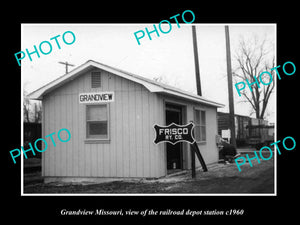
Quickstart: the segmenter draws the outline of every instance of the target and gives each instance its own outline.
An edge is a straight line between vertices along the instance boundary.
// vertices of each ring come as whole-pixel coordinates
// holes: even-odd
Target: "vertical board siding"
[[[46,134],[48,135],[54,131],[54,127],[55,119],[54,111],[55,107],[54,108],[55,100],[54,102],[55,97],[53,96],[51,96],[49,100],[49,120],[45,123],[49,122],[49,127],[48,125],[47,133]],[[46,150],[49,151],[49,170],[50,176],[54,176],[55,174],[55,151],[54,147],[51,146]],[[46,114],[48,114],[47,111]],[[47,129],[47,126],[46,127]]]
[[[43,105],[45,111],[44,130],[45,135],[55,132],[54,139],[56,143],[56,148],[49,143],[47,151],[43,152],[43,176],[81,177],[159,177],[165,175],[165,163],[166,157],[163,146],[153,144],[154,134],[153,124],[163,124],[163,115],[162,100],[155,94],[151,93],[141,85],[101,70],[101,88],[91,88],[90,70],[44,96]],[[110,141],[101,143],[85,143],[86,135],[86,104],[79,104],[78,95],[85,92],[96,92],[98,91],[114,91],[116,101],[109,103],[109,131]],[[71,139],[67,142],[60,142],[57,137],[57,132],[62,128],[67,128],[71,133]]]
[[[157,173],[157,166],[155,165],[156,159],[154,158],[156,154],[157,150],[157,148],[155,148],[155,146],[153,142],[154,138],[153,133],[154,135],[154,130],[153,125],[155,124],[154,113],[154,103],[155,105],[154,99],[154,95],[149,95],[149,119],[148,124],[151,126],[149,130],[148,129],[149,135],[149,139],[148,137],[149,143],[149,157],[150,175],[151,177],[155,177]],[[150,151],[155,151],[153,152]]]
[[[45,137],[45,126],[44,128],[46,114],[45,113],[45,106],[46,105],[42,104],[42,128],[41,126],[42,130],[41,128],[42,134],[41,134],[42,136],[40,137]],[[45,158],[43,154],[41,154],[41,162],[44,166],[45,162]],[[41,175],[44,176],[45,176],[45,168],[42,167],[41,170]],[[45,148],[45,144],[43,142],[42,147],[43,150]]]
[[[123,118],[122,110],[122,106],[123,102],[119,100],[122,99],[121,84],[120,80],[116,78],[115,83],[116,81],[115,94],[115,101],[114,103],[116,107],[115,110],[116,113],[115,128],[117,130],[116,134],[116,138],[114,141],[116,142],[117,156],[116,154],[117,164],[117,177],[123,177],[123,148],[124,146],[122,145],[123,141],[122,124],[122,116]]]
[[[108,177],[116,177],[117,175],[117,163],[116,159],[117,155],[117,148],[116,143],[115,141],[111,141],[109,149],[110,158],[109,156],[110,166]],[[117,136],[117,131],[116,120],[117,114],[116,109],[116,105],[114,104],[110,104],[110,128],[110,134],[111,140],[116,140]],[[116,76],[109,75],[109,83],[108,90],[115,90],[116,85],[115,82]]]
[[[122,99],[121,97],[122,105],[121,111],[122,117],[122,123],[121,125],[122,129],[122,133],[123,143],[122,141],[123,149],[123,177],[130,177],[130,160],[129,162],[130,155],[129,136],[129,132],[128,134],[130,124],[129,117],[129,110],[128,106],[129,102],[129,89],[128,80],[122,79],[121,80],[121,91]]]
[[[71,141],[68,147],[66,145],[66,163],[67,167],[66,172],[66,177],[69,173],[71,177],[73,175],[72,166],[73,165],[72,161],[67,158],[72,157],[70,158],[74,157],[72,155],[73,144]],[[67,127],[71,127],[73,119],[72,114],[71,112],[68,116],[67,114],[66,123],[66,127],[65,127],[67,130]],[[71,95],[67,95],[66,100],[66,104],[67,108],[72,108],[72,97]],[[72,133],[71,135],[71,140],[72,138]]]
[[[149,130],[150,126],[149,125],[149,110],[148,93],[142,91],[141,95],[142,103],[142,126],[143,124],[142,133],[142,143],[143,141],[142,149],[141,149],[143,153],[143,172],[144,170],[143,177],[148,176],[150,175],[150,171],[149,162],[150,161],[149,154],[149,138],[150,140]]]
[[[110,176],[109,173],[110,163],[109,156],[110,152],[109,151],[109,145],[106,144],[101,146],[103,147],[102,151],[103,153],[102,156],[102,162],[103,168],[102,166],[103,176],[109,177]],[[106,78],[107,79],[102,79],[102,83],[101,84],[103,88],[102,87],[102,91],[109,91],[109,76],[107,73]],[[108,105],[108,110],[109,114],[111,113],[111,109],[110,108],[111,104]],[[97,150],[97,146],[94,145],[95,153],[99,153]],[[108,130],[109,134],[111,132],[111,128],[109,126]],[[93,174],[92,176],[97,176],[97,174]],[[111,121],[110,114],[109,116],[109,120]],[[98,158],[99,158],[99,154],[98,154]]]
[[[70,130],[72,137],[72,142],[71,140],[72,146],[71,155],[68,156],[68,157],[72,164],[72,172],[73,172],[71,176],[79,176],[79,147],[78,149],[79,143],[78,144],[79,140],[78,141],[79,134],[79,123],[75,122],[78,121],[79,121],[79,105],[77,102],[77,95],[72,93],[76,93],[78,88],[78,83],[74,82],[74,83],[71,87],[71,98],[73,103],[72,104],[71,113],[69,114],[72,114],[72,123],[70,129],[73,129],[71,130]]]
[[[128,131],[129,137],[129,154],[130,172],[131,176],[136,177],[137,175],[137,163],[136,165],[137,159],[137,151],[136,146],[137,148],[136,141],[136,128],[135,130],[136,122],[136,117],[135,113],[129,113],[129,127]],[[130,99],[128,103],[129,110],[135,112],[136,110],[136,97],[135,99],[136,94],[135,85],[133,82],[129,82],[129,99]]]

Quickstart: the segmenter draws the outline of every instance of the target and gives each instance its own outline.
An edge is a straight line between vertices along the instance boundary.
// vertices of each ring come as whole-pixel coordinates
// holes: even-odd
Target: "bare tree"
[[[40,123],[42,118],[41,119],[42,115],[42,108],[40,100],[39,102],[35,103],[34,104],[34,114],[33,121],[36,123]]]
[[[30,122],[30,101],[28,97],[27,98],[27,93],[24,88],[23,95],[23,108],[24,122]]]
[[[162,83],[167,84],[169,83],[166,78],[165,76],[158,76],[153,78],[154,81]]]
[[[165,75],[159,75],[155,77],[153,77],[153,79],[154,81],[164,84],[179,88],[180,88],[180,83],[177,78],[178,77],[173,78],[172,80],[168,79]]]
[[[40,123],[42,118],[42,109],[41,102],[39,101],[35,103],[31,103],[33,102],[27,97],[27,93],[24,88],[23,97],[23,113],[24,117],[23,118],[24,122],[28,122]]]
[[[255,78],[259,83],[259,77],[262,72],[267,71],[272,74],[272,78],[266,73],[263,74],[261,78],[264,84],[271,83],[268,85],[264,85],[260,83],[259,85],[255,84],[251,85],[252,91],[248,88],[246,88],[239,93],[246,99],[241,102],[248,102],[251,106],[254,111],[256,118],[263,119],[268,105],[269,100],[274,88],[275,84],[275,70],[271,71],[272,68],[275,67],[275,60],[273,48],[269,46],[267,40],[260,40],[256,37],[253,37],[251,41],[246,41],[244,38],[240,41],[238,50],[236,53],[235,57],[238,64],[237,69],[233,73],[234,77],[237,82],[243,82],[247,85],[247,79],[249,83],[255,82]]]

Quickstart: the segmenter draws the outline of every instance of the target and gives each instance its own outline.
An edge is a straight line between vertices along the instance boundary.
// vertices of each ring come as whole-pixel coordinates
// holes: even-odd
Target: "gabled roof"
[[[142,85],[151,92],[156,93],[160,93],[170,95],[205,104],[217,107],[224,107],[224,105],[204,98],[201,96],[196,95],[192,93],[181,90],[165,84],[130,73],[107,65],[91,60],[90,60],[76,68],[70,72],[60,77],[45,85],[33,92],[28,95],[29,98],[32,99],[42,100],[43,96],[48,93],[70,81],[79,76],[90,69],[94,67],[101,69],[124,78],[140,84]]]

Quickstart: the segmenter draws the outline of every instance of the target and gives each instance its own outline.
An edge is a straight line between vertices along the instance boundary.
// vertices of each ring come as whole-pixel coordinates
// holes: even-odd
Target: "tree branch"
[[[233,76],[245,82],[247,81],[253,83],[257,79],[259,83],[259,75],[264,71],[269,71],[270,68],[268,67],[266,62],[269,60],[266,56],[267,56],[266,45],[265,46],[266,41],[265,39],[261,41],[254,37],[255,38],[251,39],[255,41],[249,41],[241,40],[240,43],[239,53],[236,53],[236,59],[238,64],[238,68],[242,73],[233,72]],[[241,92],[242,95],[251,106],[254,110],[257,118],[263,118],[272,92],[274,88],[273,82],[266,87],[261,82],[259,89],[258,85],[252,85],[251,88],[252,89],[251,94],[245,90]]]

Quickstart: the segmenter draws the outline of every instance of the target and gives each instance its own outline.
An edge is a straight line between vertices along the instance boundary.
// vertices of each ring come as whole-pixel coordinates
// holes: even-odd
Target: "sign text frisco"
[[[168,142],[174,145],[178,142],[187,142],[191,144],[193,144],[195,141],[192,135],[192,128],[193,130],[195,124],[191,123],[184,125],[180,125],[173,123],[169,124],[171,125],[165,126],[154,125],[154,128],[156,132],[156,137],[154,141],[155,145],[161,142]]]

